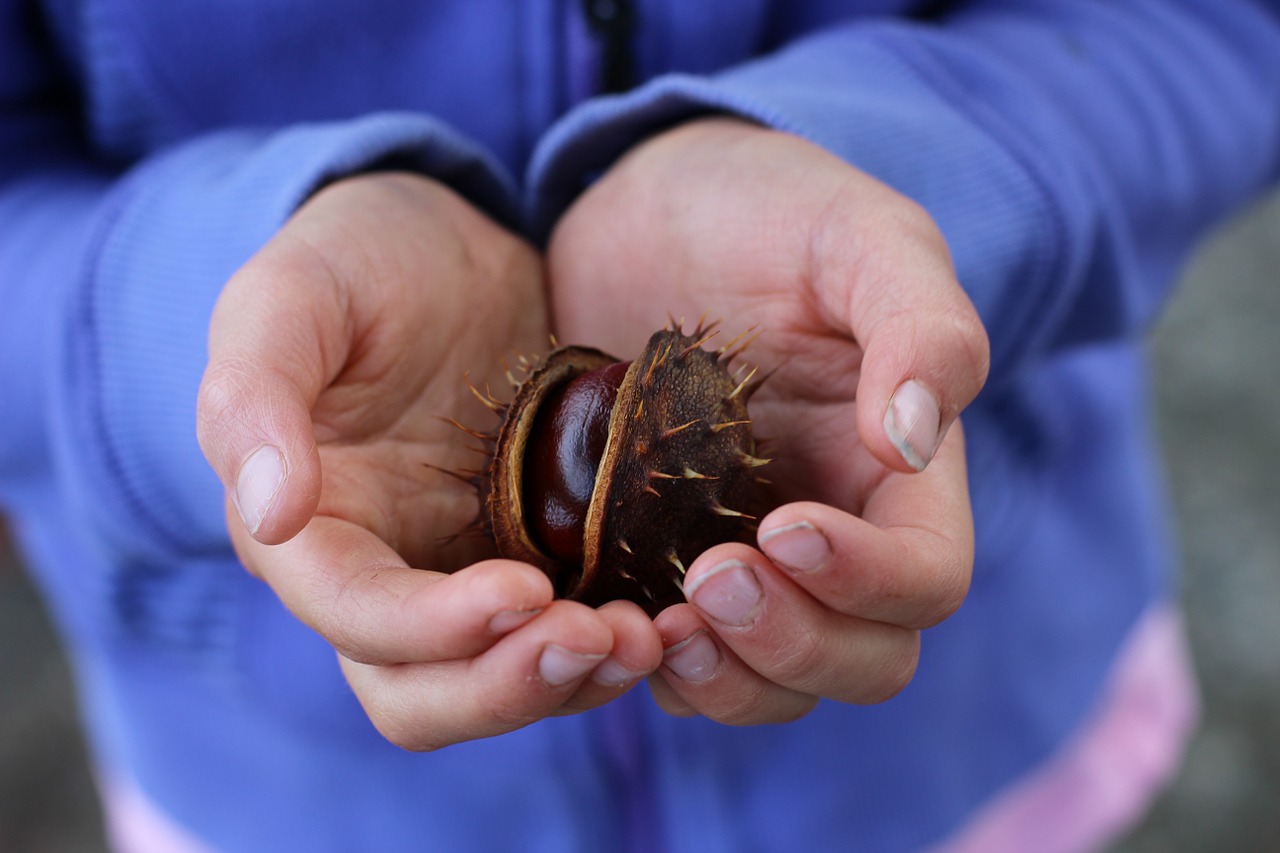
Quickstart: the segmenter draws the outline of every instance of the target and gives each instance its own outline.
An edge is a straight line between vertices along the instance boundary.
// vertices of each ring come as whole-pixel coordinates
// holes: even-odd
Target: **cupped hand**
[[[548,334],[541,260],[533,250],[441,185],[426,178],[388,172],[338,181],[315,194],[225,287],[210,323],[209,360],[197,405],[201,448],[228,490],[228,522],[233,542],[247,569],[267,582],[290,610],[335,646],[345,675],[374,723],[393,742],[416,750],[505,732],[550,715],[586,709],[616,696],[659,665],[662,646],[651,622],[632,604],[613,604],[596,610],[553,598],[548,578],[532,566],[491,557],[480,541],[442,544],[476,518],[475,490],[438,469],[465,469],[482,463],[450,418],[484,431],[497,424],[478,396],[503,376],[502,356],[544,349]]]
[[[689,566],[684,585],[689,603],[668,608],[655,620],[665,647],[665,663],[651,684],[666,710],[744,724],[784,721],[806,714],[820,698],[872,703],[892,696],[912,678],[918,658],[921,631],[952,614],[968,591],[974,547],[959,414],[985,382],[989,344],[975,310],[959,286],[943,239],[926,212],[902,195],[805,140],[731,119],[709,117],[666,132],[636,147],[584,193],[558,224],[547,251],[554,320],[561,337],[625,354],[637,352],[648,334],[674,317],[719,319],[727,337],[757,325],[761,335],[744,355],[771,375],[750,403],[755,434],[768,440],[769,501],[776,507],[760,520],[755,548],[734,543],[710,549]]]

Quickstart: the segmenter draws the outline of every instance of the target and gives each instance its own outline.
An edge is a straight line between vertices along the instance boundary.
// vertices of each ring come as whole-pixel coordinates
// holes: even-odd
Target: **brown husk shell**
[[[558,594],[595,606],[613,599],[630,599],[653,612],[684,600],[681,583],[686,565],[711,546],[744,537],[743,515],[754,483],[754,449],[744,392],[715,354],[699,348],[697,339],[669,329],[654,333],[643,352],[630,366],[618,392],[586,522],[583,566],[566,565],[546,555],[530,537],[523,519],[523,463],[527,439],[537,410],[552,388],[580,374],[619,361],[598,350],[572,346],[554,350],[519,389],[499,430],[488,492],[481,496],[501,555],[538,565],[554,580]]]

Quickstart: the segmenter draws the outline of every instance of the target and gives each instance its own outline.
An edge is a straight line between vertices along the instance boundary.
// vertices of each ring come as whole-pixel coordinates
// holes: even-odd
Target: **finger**
[[[650,618],[634,603],[614,600],[600,607],[597,612],[614,633],[613,646],[609,656],[596,667],[574,695],[560,708],[560,713],[575,713],[601,705],[616,698],[657,669],[662,662],[662,642]]]
[[[387,664],[469,658],[488,649],[503,636],[532,620],[551,604],[553,588],[544,574],[530,565],[508,560],[487,560],[448,576],[409,567],[386,543],[358,525],[326,516],[317,516],[298,536],[278,546],[263,546],[241,531],[233,537],[245,565],[264,580],[293,614],[323,637],[345,657],[361,663]]]
[[[781,506],[762,519],[757,536],[760,549],[796,583],[825,606],[841,613],[913,629],[929,628],[956,612],[968,592],[974,557],[974,532],[965,471],[962,430],[958,427],[951,432],[928,470],[920,474],[889,473],[877,486],[859,517],[820,503],[798,502]]]
[[[762,679],[796,692],[862,704],[884,701],[899,692],[914,675],[919,649],[919,632],[838,613],[824,606],[776,570],[762,554],[744,545],[734,544],[711,549],[692,564],[686,582],[686,594],[723,645]]]
[[[819,274],[815,286],[823,307],[837,327],[846,328],[864,350],[857,390],[859,435],[881,463],[898,470],[922,470],[931,460],[952,422],[984,385],[989,366],[989,343],[978,313],[957,280],[945,242],[926,212],[887,188],[870,188],[859,182],[858,197],[849,199],[849,216],[842,219],[838,202],[832,209],[838,211],[823,219],[817,245]],[[869,204],[866,192],[886,192],[882,205]],[[872,220],[866,211],[876,211]]]
[[[656,695],[678,715],[697,713],[719,722],[734,725],[750,725],[789,722],[805,715],[816,705],[817,697],[790,689],[767,678],[748,665],[727,646],[695,609],[687,605],[676,605],[663,611],[654,621],[665,647],[663,665],[658,674],[676,701],[661,690]]]
[[[317,508],[320,491],[320,462],[310,413],[320,393],[345,360],[345,314],[337,284],[317,256],[296,241],[279,238],[268,245],[229,281],[214,310],[209,335],[209,358],[197,402],[197,434],[203,452],[224,485],[247,531],[262,543],[279,543],[298,533]]]
[[[438,663],[374,666],[341,660],[345,675],[377,729],[392,742],[409,750],[430,750],[461,741],[497,735],[526,726],[558,711],[611,652],[614,636],[609,624],[596,611],[574,602],[558,600],[522,628],[517,629],[478,657]]]
[[[698,716],[698,711],[689,702],[685,701],[669,682],[667,677],[660,672],[651,676],[647,683],[655,703],[666,713],[672,716],[684,718]]]

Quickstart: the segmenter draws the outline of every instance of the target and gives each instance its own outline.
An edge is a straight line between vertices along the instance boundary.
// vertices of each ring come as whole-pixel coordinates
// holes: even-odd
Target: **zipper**
[[[625,91],[635,85],[635,70],[634,55],[631,38],[636,27],[636,15],[632,0],[583,0],[583,8],[591,32],[599,40],[602,49],[600,71],[600,93],[617,93]]]

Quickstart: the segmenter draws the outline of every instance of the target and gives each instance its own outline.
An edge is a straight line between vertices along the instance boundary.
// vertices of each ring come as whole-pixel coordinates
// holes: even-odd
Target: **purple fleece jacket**
[[[902,0],[630,0],[635,26],[611,39],[593,33],[582,4],[563,0],[391,0],[374,4],[321,0],[0,0],[0,495],[71,650],[114,832],[140,849],[322,850],[906,850],[947,843],[1025,848],[1038,831],[1069,846],[1095,843],[1129,819],[1172,765],[1187,719],[1168,590],[1171,556],[1145,401],[1142,336],[1196,238],[1275,179],[1280,158],[1280,4],[1224,0],[906,2]],[[707,112],[732,112],[811,139],[922,203],[938,222],[994,344],[991,383],[966,416],[978,554],[971,596],[957,616],[927,633],[917,679],[891,703],[869,709],[826,703],[796,724],[740,729],[664,716],[641,689],[602,709],[428,755],[407,755],[378,737],[344,683],[329,649],[237,566],[224,529],[222,489],[202,458],[192,428],[210,310],[224,281],[323,182],[391,162],[441,179],[509,226],[538,240],[591,178],[649,131]],[[620,95],[599,96],[601,81],[625,84]]]

